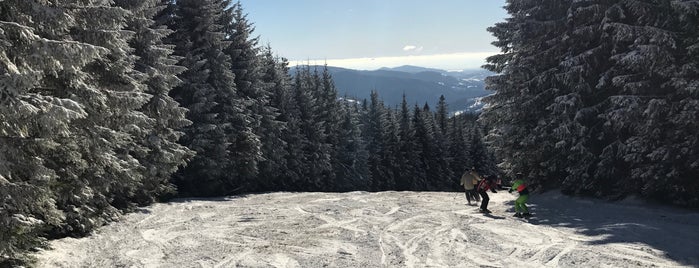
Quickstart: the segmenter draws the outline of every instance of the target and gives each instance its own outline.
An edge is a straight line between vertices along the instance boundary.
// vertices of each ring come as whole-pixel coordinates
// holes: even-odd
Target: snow
[[[478,108],[483,106],[483,102],[482,101],[483,97],[478,97],[473,99],[474,101],[474,103],[468,107],[470,108],[468,109],[476,109],[476,111],[478,111],[482,110],[482,108]]]
[[[38,252],[39,267],[324,267],[597,267],[689,267],[699,265],[699,213],[651,205],[636,201],[615,203],[572,198],[553,193],[530,196],[530,208],[537,217],[527,221],[511,217],[513,195],[501,190],[498,194],[490,194],[492,215],[476,213],[476,207],[466,205],[463,193],[422,192],[278,193],[257,194],[214,199],[182,200],[154,205],[125,216],[121,221],[102,228],[90,237],[78,239],[68,238],[52,241],[53,250]]]

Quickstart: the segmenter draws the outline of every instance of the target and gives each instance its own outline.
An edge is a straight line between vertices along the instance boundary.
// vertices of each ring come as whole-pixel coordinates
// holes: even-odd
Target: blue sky
[[[269,43],[278,54],[287,58],[294,64],[309,61],[313,64],[327,61],[329,65],[359,69],[376,69],[380,67],[393,67],[407,64],[446,69],[470,69],[477,68],[484,63],[484,58],[499,51],[490,44],[494,39],[485,29],[508,16],[502,8],[505,4],[505,0],[295,0],[241,0],[244,9],[248,14],[248,19],[254,23],[262,44]]]

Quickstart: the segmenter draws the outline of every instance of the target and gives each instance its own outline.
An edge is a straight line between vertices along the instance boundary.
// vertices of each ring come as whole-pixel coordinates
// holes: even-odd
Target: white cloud
[[[382,57],[372,58],[362,58],[315,60],[291,61],[291,65],[300,64],[322,65],[326,63],[331,66],[362,70],[374,70],[383,67],[395,67],[405,65],[412,65],[431,68],[436,68],[448,70],[452,70],[473,69],[478,68],[485,63],[485,58],[496,54],[499,52],[464,52],[459,53],[427,55],[407,56]]]
[[[423,48],[422,46],[418,47],[414,45],[407,45],[403,47],[403,51],[407,51],[405,52],[412,51],[419,52],[423,50]]]

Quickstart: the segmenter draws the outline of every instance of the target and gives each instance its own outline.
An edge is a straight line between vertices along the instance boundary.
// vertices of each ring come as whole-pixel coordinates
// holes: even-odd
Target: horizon
[[[478,53],[466,54],[458,53],[455,55],[446,54],[417,56],[397,57],[363,58],[351,59],[333,59],[321,60],[317,59],[305,60],[299,60],[295,61],[289,60],[290,67],[302,65],[321,66],[325,65],[329,66],[362,71],[373,71],[385,68],[393,68],[409,66],[425,68],[438,69],[451,72],[453,71],[486,70],[481,67],[485,62],[486,57],[498,53],[494,51],[492,54],[486,53]],[[439,61],[436,65],[433,61],[447,58],[452,56],[451,61],[456,61],[465,58],[473,63],[471,64],[462,65],[454,64],[444,64],[444,61]]]
[[[427,4],[419,0],[386,0],[382,1],[364,0],[349,2],[314,0],[284,1],[267,1],[239,0],[248,19],[256,27],[253,36],[259,36],[261,45],[269,44],[275,53],[288,59],[291,66],[309,63],[359,70],[375,70],[383,67],[392,68],[405,65],[409,65],[446,70],[480,70],[487,57],[499,53],[498,49],[491,44],[495,39],[486,29],[508,17],[504,8],[505,0],[485,1],[442,0]]]
[[[352,68],[334,65],[326,64],[325,61],[313,61],[312,63],[308,61],[303,62],[299,61],[294,63],[290,62],[289,67],[293,68],[305,66],[315,67],[326,66],[333,68],[338,68],[357,71],[377,71],[385,69],[391,69],[391,70],[399,68],[408,67],[429,69],[433,69],[441,71],[450,72],[480,71],[490,71],[481,67],[476,68],[454,69],[446,69],[407,64],[395,66],[384,66],[376,68],[368,69],[362,69]]]

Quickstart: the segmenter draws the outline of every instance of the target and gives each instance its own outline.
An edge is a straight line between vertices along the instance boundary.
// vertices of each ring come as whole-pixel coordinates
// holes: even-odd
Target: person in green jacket
[[[523,179],[522,173],[518,173],[509,191],[511,193],[516,190],[519,196],[515,201],[515,217],[530,217],[531,215],[528,210],[526,203],[528,199],[529,191]]]

